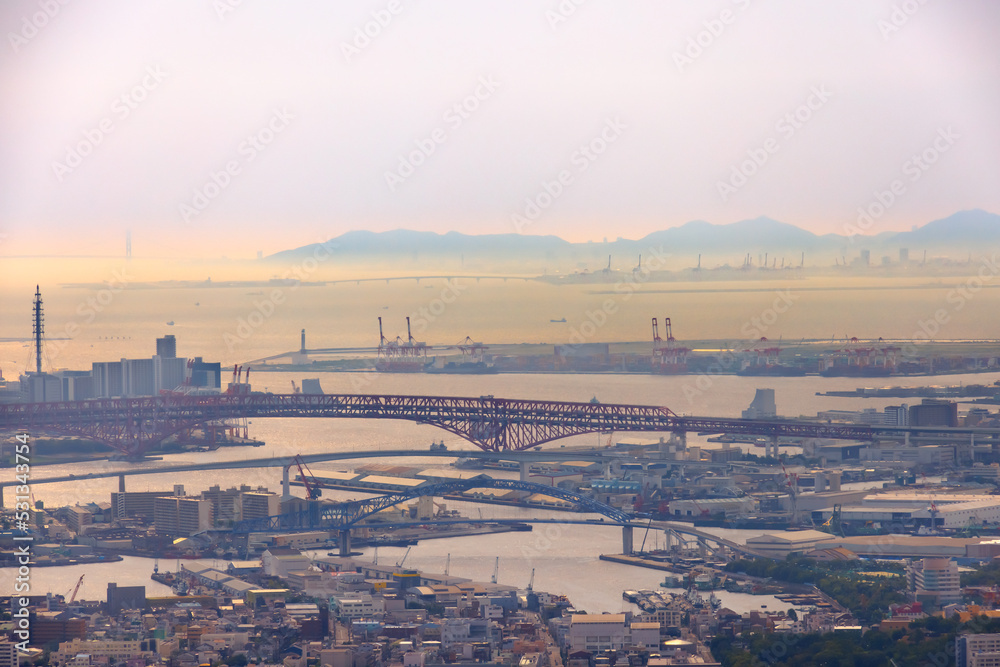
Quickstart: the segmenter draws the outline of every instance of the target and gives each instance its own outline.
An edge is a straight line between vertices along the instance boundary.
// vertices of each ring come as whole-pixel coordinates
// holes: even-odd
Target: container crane
[[[533,583],[535,575],[535,568],[533,568],[531,574],[527,588],[529,592],[533,591]]]
[[[495,565],[491,580],[492,584],[497,584],[498,580],[499,557],[496,557]]]
[[[402,568],[412,548],[413,547],[408,547],[407,550],[402,558],[396,565],[398,568]]]

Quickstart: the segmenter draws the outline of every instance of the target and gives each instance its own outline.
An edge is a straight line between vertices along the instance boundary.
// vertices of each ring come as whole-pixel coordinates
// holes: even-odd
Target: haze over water
[[[408,280],[300,286],[155,289],[128,289],[141,281],[163,279],[164,269],[154,263],[89,260],[86,271],[49,260],[16,260],[24,271],[10,271],[11,280],[0,289],[0,340],[29,338],[34,283],[41,283],[47,337],[52,340],[45,368],[89,369],[91,362],[151,356],[156,336],[175,334],[180,356],[199,356],[228,365],[299,349],[299,330],[306,328],[308,348],[369,347],[378,345],[377,318],[382,316],[387,337],[406,336],[405,317],[411,316],[415,338],[431,345],[455,345],[466,337],[492,344],[651,341],[650,317],[671,317],[677,340],[720,340],[740,350],[762,336],[789,344],[805,339],[924,339],[935,314],[943,311],[947,321],[937,327],[932,339],[997,339],[993,315],[1000,307],[1000,281],[989,275],[977,290],[958,296],[968,277],[835,278],[822,276],[773,280],[713,281],[657,283],[625,278],[606,283],[554,285],[538,281],[463,278]],[[225,268],[189,264],[169,273],[175,279],[223,281],[228,279],[263,280],[288,274],[279,267],[244,265]],[[33,358],[23,342],[0,342],[0,367],[9,378],[33,366]],[[306,278],[315,281],[366,277],[325,266]],[[60,286],[69,281],[107,284],[101,289]],[[394,276],[391,267],[371,267],[369,276]]]

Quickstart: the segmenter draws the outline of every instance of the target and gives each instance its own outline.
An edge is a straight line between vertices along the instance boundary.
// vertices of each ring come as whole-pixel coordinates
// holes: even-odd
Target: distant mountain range
[[[472,235],[455,232],[443,234],[405,230],[384,232],[352,231],[330,240],[326,243],[334,260],[344,263],[398,261],[408,264],[447,258],[449,268],[454,270],[456,261],[473,266],[522,264],[554,266],[563,262],[590,263],[610,255],[618,259],[618,268],[645,253],[664,252],[676,257],[704,256],[708,260],[739,265],[748,253],[757,264],[760,254],[786,258],[789,263],[798,264],[802,253],[813,263],[832,263],[834,257],[856,258],[862,249],[870,250],[874,262],[880,254],[888,254],[895,259],[900,248],[908,248],[913,259],[926,251],[929,256],[977,254],[1000,247],[1000,215],[975,209],[959,212],[906,232],[888,232],[850,237],[850,227],[842,234],[818,235],[794,225],[763,217],[720,225],[698,220],[677,227],[655,232],[637,240],[621,239],[600,243],[572,243],[555,236],[538,236],[515,234]],[[282,262],[296,261],[315,254],[319,243],[271,254],[267,260]],[[879,224],[876,220],[866,232],[876,232]]]

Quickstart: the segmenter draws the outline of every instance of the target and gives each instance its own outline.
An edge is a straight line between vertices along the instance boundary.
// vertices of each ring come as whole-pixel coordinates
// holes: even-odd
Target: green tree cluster
[[[905,580],[902,576],[890,577],[866,574],[874,571],[902,573],[902,566],[858,560],[854,561],[823,563],[803,557],[789,557],[785,562],[761,558],[738,560],[728,564],[725,570],[788,583],[801,584],[810,583],[848,609],[858,620],[866,625],[880,621],[890,604],[905,602]]]
[[[908,629],[886,633],[872,629],[861,635],[842,632],[804,635],[772,634],[745,636],[736,638],[720,636],[713,639],[710,645],[714,656],[726,667],[839,667],[883,667],[891,664],[890,659],[900,666],[919,667],[944,667],[955,664],[954,655],[955,637],[962,632],[991,633],[1000,631],[1000,620],[981,617],[963,624],[956,618],[931,617],[913,623]]]

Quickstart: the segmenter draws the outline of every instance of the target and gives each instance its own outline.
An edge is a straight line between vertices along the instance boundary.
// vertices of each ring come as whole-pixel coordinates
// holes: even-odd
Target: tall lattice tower
[[[37,284],[33,308],[33,330],[36,358],[36,372],[40,374],[42,371],[42,339],[44,331],[44,324],[42,299],[40,294],[40,290]]]

